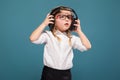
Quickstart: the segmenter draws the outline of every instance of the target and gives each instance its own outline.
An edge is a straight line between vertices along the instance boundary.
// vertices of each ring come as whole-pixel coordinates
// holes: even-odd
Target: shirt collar
[[[66,35],[66,32],[62,32],[58,30],[57,29],[55,33],[58,35]]]

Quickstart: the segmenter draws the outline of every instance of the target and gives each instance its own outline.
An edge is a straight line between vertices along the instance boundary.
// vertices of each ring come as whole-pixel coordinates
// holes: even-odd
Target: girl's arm
[[[36,28],[32,33],[30,36],[30,41],[32,42],[38,39],[45,28],[47,26],[49,25],[47,24],[53,24],[53,21],[51,21],[55,19],[51,18],[54,16],[48,14],[46,18],[41,25]]]
[[[92,48],[91,47],[91,43],[90,42],[84,33],[82,32],[80,24],[80,20],[76,20],[77,24],[73,24],[78,27],[76,29],[75,31],[75,33],[76,31],[79,36],[81,40],[83,45],[88,49]]]

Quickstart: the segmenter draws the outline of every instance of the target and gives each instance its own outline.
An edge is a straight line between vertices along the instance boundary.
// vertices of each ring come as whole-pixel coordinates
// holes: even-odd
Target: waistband
[[[71,69],[62,70],[58,69],[56,69],[46,66],[44,66],[44,69],[48,70],[57,71],[70,71]]]

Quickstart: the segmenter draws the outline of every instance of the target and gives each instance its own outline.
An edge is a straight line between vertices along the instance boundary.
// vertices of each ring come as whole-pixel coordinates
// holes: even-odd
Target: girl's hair
[[[74,10],[68,7],[62,6],[58,6],[60,7],[57,7],[51,10],[50,15],[57,16],[55,15],[61,12],[61,10],[71,11],[70,12],[72,13],[72,16],[74,12],[72,11]],[[59,40],[57,41],[61,41],[61,39],[57,36],[55,32],[56,32],[57,29],[55,28],[54,24],[49,24],[50,31],[51,31],[54,36]],[[71,46],[71,30],[69,28],[67,31],[66,29],[66,34],[69,39],[69,43]],[[55,21],[54,20],[54,22],[55,22]]]
[[[74,13],[77,18],[77,14],[76,13],[72,8],[63,6],[59,6],[51,10],[50,15],[56,16],[57,14],[61,12],[61,10],[62,10],[70,11],[72,14],[73,19],[74,17]],[[50,31],[52,31],[54,28],[54,24],[49,24]],[[55,22],[55,21],[54,20],[54,22]]]

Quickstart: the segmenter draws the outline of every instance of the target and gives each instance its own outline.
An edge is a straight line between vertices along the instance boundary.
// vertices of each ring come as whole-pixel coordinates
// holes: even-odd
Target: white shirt
[[[64,70],[72,68],[73,64],[72,62],[73,58],[73,49],[77,49],[81,51],[82,51],[82,52],[87,50],[85,46],[83,45],[82,44],[82,43],[79,37],[78,37],[74,35],[72,35],[72,37],[71,41],[72,45],[70,46],[69,42],[69,38],[65,35],[66,34],[59,31],[56,32],[56,34],[61,40],[62,41],[57,41],[59,40],[55,37],[54,36],[51,31],[46,31],[42,33],[38,40],[34,41],[33,42],[33,43],[38,44],[43,44],[43,43],[45,44],[44,49],[44,59],[43,57],[44,65],[45,65],[52,68],[62,70]]]

